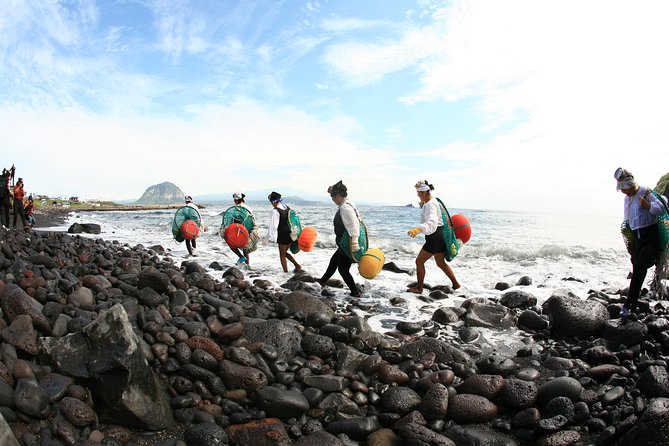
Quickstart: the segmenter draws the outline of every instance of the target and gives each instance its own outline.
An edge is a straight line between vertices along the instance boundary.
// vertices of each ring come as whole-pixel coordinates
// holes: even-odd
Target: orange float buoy
[[[298,239],[298,245],[299,249],[305,252],[308,252],[312,250],[314,246],[317,239],[317,230],[312,227],[304,227]]]
[[[464,215],[460,214],[454,214],[451,218],[456,236],[456,238],[460,239],[464,245],[466,243],[470,240],[472,233],[472,229],[469,221]]]
[[[240,249],[244,247],[248,242],[250,237],[247,229],[241,224],[237,223],[234,223],[225,228],[224,234],[224,238],[229,247],[235,249]]]
[[[180,226],[180,230],[183,237],[188,240],[192,240],[198,237],[199,233],[199,227],[195,221],[189,219],[184,221]]]

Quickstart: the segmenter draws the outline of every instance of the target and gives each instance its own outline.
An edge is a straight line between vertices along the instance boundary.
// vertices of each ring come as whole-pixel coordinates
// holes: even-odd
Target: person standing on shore
[[[7,169],[3,169],[2,174],[0,177],[0,224],[6,229],[8,229],[10,225],[10,202],[11,192],[9,183],[10,179],[10,173]]]
[[[202,225],[202,219],[201,219],[197,205],[194,204],[191,196],[185,196],[185,202],[186,206],[191,208],[195,210],[197,214],[198,218],[196,222],[201,228],[205,228]],[[196,238],[189,239],[186,237],[185,241],[187,249],[190,255],[194,255],[194,251],[196,248]]]
[[[13,224],[15,229],[18,229],[17,224],[17,216],[20,217],[22,224],[23,229],[27,229],[26,215],[23,203],[23,199],[25,194],[23,179],[19,177],[18,181],[14,187],[13,194],[14,198],[13,207],[14,214],[13,219]]]
[[[321,286],[325,285],[330,277],[338,270],[345,283],[349,288],[351,297],[360,297],[361,294],[350,272],[350,268],[352,264],[352,260],[348,254],[338,245],[346,231],[349,236],[351,252],[357,252],[360,248],[358,245],[358,238],[360,234],[360,220],[357,209],[352,201],[348,200],[347,187],[340,181],[327,189],[333,201],[338,205],[338,210],[335,215],[333,223],[334,227],[337,249],[330,259],[329,265],[322,277],[316,280]]]
[[[36,220],[34,216],[34,203],[32,195],[29,195],[29,196],[27,200],[24,204],[26,219],[29,225],[32,227],[36,224]]]
[[[289,208],[285,205],[281,199],[281,194],[274,191],[267,197],[273,207],[270,218],[267,241],[275,239],[278,245],[280,260],[284,272],[288,272],[287,259],[294,265],[296,271],[300,271],[302,268],[288,251],[290,246],[293,241],[291,238],[291,230],[289,222]]]
[[[635,311],[638,301],[641,289],[649,268],[655,264],[661,251],[659,231],[657,217],[662,215],[665,211],[665,204],[653,194],[650,188],[639,186],[630,172],[622,168],[618,168],[614,174],[617,184],[617,189],[624,194],[624,218],[623,227],[629,229],[630,239],[630,245],[628,249],[631,255],[632,271],[627,299],[620,311],[620,317],[624,319],[628,317],[630,313]]]
[[[421,232],[425,234],[425,243],[421,249],[416,259],[417,282],[416,286],[408,289],[407,291],[422,295],[425,275],[425,262],[434,256],[436,264],[447,276],[451,281],[453,290],[461,288],[452,269],[445,259],[445,253],[447,248],[443,233],[443,225],[442,212],[438,202],[431,196],[431,192],[435,187],[426,180],[418,182],[415,186],[420,202],[421,211],[420,216],[420,225],[408,231],[407,234],[413,238]]]

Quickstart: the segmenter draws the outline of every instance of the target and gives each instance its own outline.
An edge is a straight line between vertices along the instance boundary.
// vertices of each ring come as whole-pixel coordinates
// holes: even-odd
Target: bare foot
[[[407,292],[411,292],[417,294],[422,294],[423,291],[422,288],[414,287],[407,289]]]
[[[453,284],[452,282],[452,289],[455,290],[459,289],[461,286],[458,282],[454,282]]]

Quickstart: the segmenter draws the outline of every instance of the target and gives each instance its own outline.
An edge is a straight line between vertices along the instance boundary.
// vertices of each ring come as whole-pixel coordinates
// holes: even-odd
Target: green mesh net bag
[[[346,230],[338,243],[338,245],[343,251],[353,262],[357,263],[362,257],[368,249],[368,232],[365,224],[360,218],[360,233],[358,237],[358,245],[360,249],[356,252],[352,252],[350,248],[350,236]]]
[[[668,245],[669,239],[669,207],[660,194],[654,191],[652,191],[656,198],[664,205],[665,211],[662,215],[657,217],[658,225],[659,237],[661,249],[656,266],[654,278],[651,287],[658,298],[663,299],[669,298],[666,287],[662,284],[669,278],[669,249]]]
[[[436,198],[440,206],[443,225],[442,227],[444,239],[447,247],[445,254],[445,259],[448,261],[452,261],[457,255],[459,251],[460,243],[457,239],[454,229],[450,214],[442,201],[438,198]]]
[[[230,224],[237,223],[241,224],[249,231],[249,242],[245,245],[243,249],[248,252],[254,252],[257,248],[257,244],[260,238],[258,232],[254,216],[248,209],[242,206],[232,206],[222,213],[222,221],[219,232],[220,236],[224,238],[224,231]]]
[[[176,211],[173,221],[172,230],[173,235],[174,239],[178,242],[183,242],[184,238],[181,233],[181,225],[187,220],[192,220],[196,222],[200,227],[201,223],[201,217],[199,212],[195,208],[188,206],[183,206]]]
[[[290,228],[290,235],[292,242],[290,248],[291,253],[295,254],[300,251],[298,244],[298,239],[302,231],[302,227],[299,215],[292,209],[288,207],[288,224]]]

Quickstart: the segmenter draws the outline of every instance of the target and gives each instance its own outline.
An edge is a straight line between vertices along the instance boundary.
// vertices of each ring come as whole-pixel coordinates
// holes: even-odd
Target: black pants
[[[0,223],[8,228],[10,224],[10,204],[9,197],[0,198]]]
[[[196,247],[196,239],[186,239],[185,241],[188,252],[192,255]]]
[[[22,227],[26,227],[26,219],[23,201],[19,199],[15,199],[13,206],[14,213],[13,222],[14,228],[17,228],[17,216],[20,216],[22,223]]]
[[[636,308],[640,292],[647,274],[647,270],[656,263],[660,252],[659,239],[659,231],[658,224],[656,223],[647,227],[638,229],[633,231],[632,249],[631,258],[633,266],[632,277],[630,281],[628,296],[625,306],[632,310]]]
[[[331,258],[327,269],[321,280],[324,284],[334,273],[337,269],[346,284],[350,289],[353,296],[360,294],[349,270],[352,264],[352,261],[341,249],[337,249]]]

